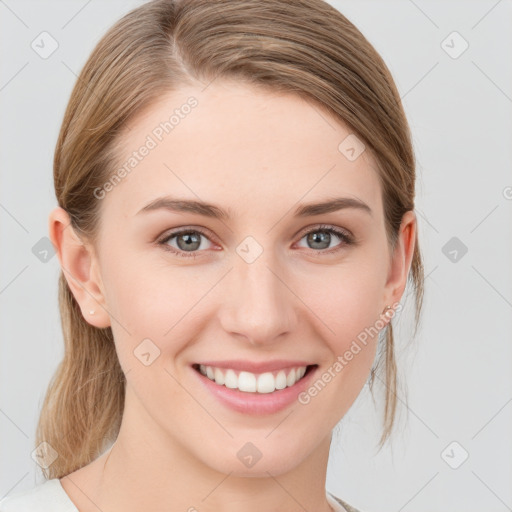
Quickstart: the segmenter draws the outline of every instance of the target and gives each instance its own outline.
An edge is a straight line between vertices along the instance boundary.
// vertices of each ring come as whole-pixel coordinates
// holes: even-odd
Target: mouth
[[[278,393],[287,388],[292,388],[298,383],[307,377],[318,365],[295,366],[258,373],[254,373],[248,371],[203,364],[193,364],[192,368],[218,386],[246,393],[255,394],[267,394]]]

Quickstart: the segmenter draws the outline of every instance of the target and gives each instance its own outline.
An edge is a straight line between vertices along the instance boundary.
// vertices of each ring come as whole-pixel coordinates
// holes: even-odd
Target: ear
[[[406,212],[402,219],[395,248],[392,254],[384,295],[384,306],[391,305],[399,302],[402,297],[405,290],[414,252],[416,239],[417,227],[417,223],[416,214],[412,210]]]
[[[111,326],[110,317],[106,308],[102,281],[100,276],[98,262],[92,246],[82,241],[72,227],[68,213],[62,207],[57,207],[50,213],[48,226],[50,239],[56,250],[62,270],[69,287],[81,309],[84,318],[90,325],[100,328]],[[89,313],[94,310],[94,314]]]

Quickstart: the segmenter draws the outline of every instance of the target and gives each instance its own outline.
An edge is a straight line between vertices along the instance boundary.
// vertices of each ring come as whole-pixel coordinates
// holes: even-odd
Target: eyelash
[[[325,254],[330,254],[335,253],[343,249],[344,246],[353,245],[356,243],[353,237],[346,232],[330,225],[320,225],[312,229],[303,233],[299,240],[301,240],[309,234],[321,231],[330,233],[335,235],[342,240],[342,244],[336,248],[320,250],[310,250],[318,256]],[[195,227],[194,229],[183,229],[178,231],[172,232],[156,243],[164,248],[163,249],[181,257],[188,258],[194,258],[198,257],[198,251],[191,251],[189,252],[176,250],[166,243],[174,237],[184,234],[197,233],[209,239],[208,234],[204,231]]]

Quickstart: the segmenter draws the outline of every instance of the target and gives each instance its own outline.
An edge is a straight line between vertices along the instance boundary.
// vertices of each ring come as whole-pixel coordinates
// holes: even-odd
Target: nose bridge
[[[280,334],[288,332],[292,328],[295,317],[293,295],[283,282],[281,267],[275,253],[270,249],[264,249],[254,240],[249,237],[238,246],[233,259],[233,268],[228,277],[228,299],[224,303],[221,321],[227,333],[243,335],[250,342],[254,344],[272,343]]]

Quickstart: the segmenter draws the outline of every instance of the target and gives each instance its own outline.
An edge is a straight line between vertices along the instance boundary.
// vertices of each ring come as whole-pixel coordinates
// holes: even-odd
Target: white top
[[[57,477],[46,481],[28,490],[17,492],[0,500],[0,512],[75,512],[79,512],[78,510],[65,491]]]
[[[3,498],[0,502],[0,512],[79,512],[62,486],[59,478],[53,478],[28,490],[17,492]],[[327,500],[335,512],[359,512],[351,507],[345,508],[333,498],[335,497],[328,492],[326,494]]]

